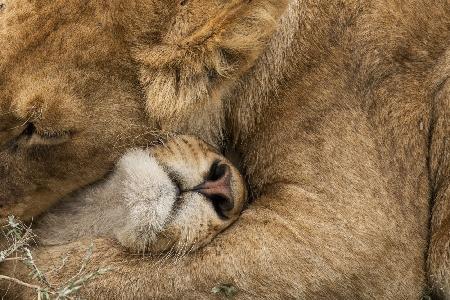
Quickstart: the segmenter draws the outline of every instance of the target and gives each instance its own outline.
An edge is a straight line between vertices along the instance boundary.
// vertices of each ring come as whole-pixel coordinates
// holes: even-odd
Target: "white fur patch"
[[[117,179],[117,184],[121,186],[120,191],[124,204],[127,208],[129,214],[123,228],[120,228],[116,233],[117,237],[122,244],[148,243],[155,239],[158,233],[162,231],[172,211],[173,205],[177,198],[177,190],[173,183],[167,174],[153,157],[149,156],[148,152],[141,150],[132,150],[125,155],[119,162],[116,169]]]
[[[120,159],[113,174],[104,181],[88,187],[72,196],[62,200],[60,204],[42,218],[37,225],[36,230],[43,244],[64,244],[82,238],[105,236],[116,237],[124,245],[142,248],[144,244],[150,243],[163,228],[171,213],[173,205],[177,198],[177,190],[173,183],[154,157],[150,156],[147,150],[131,150]]]

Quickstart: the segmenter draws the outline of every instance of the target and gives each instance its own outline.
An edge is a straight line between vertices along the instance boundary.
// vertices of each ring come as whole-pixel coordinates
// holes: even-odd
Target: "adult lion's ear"
[[[140,40],[134,51],[135,58],[141,65],[141,82],[147,94],[147,105],[153,116],[161,121],[176,120],[176,116],[183,115],[195,109],[203,108],[208,102],[216,101],[226,86],[251,67],[263,50],[267,41],[276,28],[279,18],[287,6],[288,0],[230,0],[226,1],[200,0],[183,1],[176,10],[176,15],[173,20],[167,20],[171,25],[156,39]]]

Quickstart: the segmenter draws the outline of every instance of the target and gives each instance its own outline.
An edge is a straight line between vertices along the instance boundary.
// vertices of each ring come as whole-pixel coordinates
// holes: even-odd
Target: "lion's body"
[[[255,196],[254,202],[234,225],[205,248],[188,256],[155,267],[154,259],[132,260],[113,241],[96,240],[95,263],[116,266],[117,270],[88,286],[84,293],[96,298],[179,298],[208,299],[212,297],[211,288],[221,284],[233,284],[237,289],[237,298],[304,299],[419,299],[424,292],[428,282],[436,294],[450,298],[449,225],[449,173],[450,49],[450,4],[446,1],[383,1],[293,0],[282,14],[279,31],[268,37],[265,51],[252,53],[258,56],[250,69],[244,68],[238,80],[229,82],[220,89],[221,102],[213,102],[211,110],[199,111],[199,115],[174,110],[180,120],[181,129],[218,143],[222,128],[242,159],[243,171],[248,178]],[[40,260],[45,266],[68,251],[75,257],[60,280],[76,269],[77,256],[81,257],[87,242],[80,242],[64,246],[38,249]],[[157,88],[147,102],[148,111],[165,126],[172,103],[158,111]],[[270,13],[278,1],[260,1],[242,5],[267,6]],[[220,121],[202,129],[216,112]],[[144,86],[158,86],[167,81],[161,80]],[[178,83],[186,83],[177,72]],[[173,129],[175,124],[168,122],[167,128]],[[258,45],[253,39],[247,45]],[[162,95],[171,94],[168,87]],[[144,63],[152,63],[148,56]]]

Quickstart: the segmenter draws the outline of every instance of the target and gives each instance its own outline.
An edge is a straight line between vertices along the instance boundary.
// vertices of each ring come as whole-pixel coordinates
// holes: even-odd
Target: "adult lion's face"
[[[6,2],[6,8],[0,12],[0,113],[0,220],[11,214],[29,219],[44,211],[60,197],[100,178],[110,170],[117,157],[127,148],[151,142],[154,135],[150,132],[154,128],[146,118],[135,67],[130,58],[118,28],[116,37],[112,25],[90,6],[82,5],[76,6],[68,1],[47,1],[31,5],[28,1],[14,1]]]
[[[275,28],[276,20],[286,6],[286,0],[262,4],[266,1],[214,0],[169,1],[155,0],[129,0],[93,1],[65,0],[44,1],[3,0],[0,14],[0,220],[11,214],[28,219],[44,211],[62,196],[101,178],[112,166],[125,149],[149,143],[156,135],[151,133],[157,130],[176,131],[197,135],[211,142],[220,136],[224,108],[220,96],[233,80],[250,68],[261,52],[266,41]]]

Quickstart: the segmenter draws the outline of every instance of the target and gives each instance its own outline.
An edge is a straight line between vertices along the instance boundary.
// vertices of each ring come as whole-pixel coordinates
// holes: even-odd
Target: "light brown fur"
[[[111,238],[116,240],[131,253],[142,254],[178,256],[185,255],[207,245],[212,239],[238,219],[247,199],[245,184],[238,170],[212,147],[202,141],[190,136],[175,136],[147,149],[132,149],[122,156],[111,174],[103,180],[63,199],[51,210],[40,217],[33,227],[41,245],[60,245],[84,239]],[[201,187],[205,183],[213,184],[206,193]]]
[[[15,173],[0,169],[1,184],[0,199],[12,196],[16,203],[31,203],[24,196],[32,196],[40,205],[33,203],[24,208],[11,204],[0,211],[3,216],[12,212],[29,217],[43,211],[60,196],[100,177],[118,154],[110,150],[119,129],[128,139],[125,145],[145,143],[131,138],[142,133],[131,123],[148,128],[192,133],[216,144],[224,143],[240,154],[244,173],[248,177],[255,199],[235,225],[200,251],[155,268],[155,259],[133,260],[111,240],[96,241],[95,262],[116,267],[115,271],[87,287],[83,295],[98,298],[212,298],[212,287],[224,283],[234,284],[238,291],[237,298],[388,299],[417,299],[423,294],[428,283],[435,295],[450,299],[449,220],[449,132],[450,90],[449,75],[450,6],[448,1],[356,1],[228,1],[111,1],[104,5],[74,1],[53,1],[53,5],[16,0],[6,4],[9,27],[1,16],[1,109],[18,111],[0,124],[20,125],[30,116],[30,103],[35,103],[38,91],[46,101],[53,101],[58,94],[69,107],[43,119],[55,130],[77,128],[89,120],[78,109],[70,90],[83,91],[82,102],[100,122],[79,129],[78,154],[53,157],[30,162],[25,158],[13,161],[3,150],[0,157]],[[45,266],[68,251],[76,258],[57,279],[61,280],[74,270],[88,242],[81,241],[67,246],[38,249],[38,258]],[[59,160],[67,161],[91,176],[78,182],[79,174],[64,173],[64,185],[47,169]],[[23,184],[36,181],[34,173],[44,179],[53,192],[22,191]],[[90,140],[95,140],[98,153],[108,153],[108,163],[99,164],[92,154]],[[1,143],[18,134],[15,130],[1,133]],[[139,109],[130,108],[131,104],[147,109],[149,119],[144,121]],[[96,79],[95,85],[82,78],[86,75]],[[123,109],[121,113],[110,109],[111,105]],[[26,24],[12,24],[15,18]],[[27,16],[31,10],[28,6],[39,6]],[[56,185],[65,187],[55,192]]]

